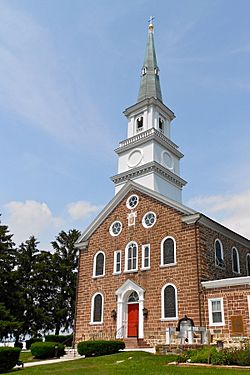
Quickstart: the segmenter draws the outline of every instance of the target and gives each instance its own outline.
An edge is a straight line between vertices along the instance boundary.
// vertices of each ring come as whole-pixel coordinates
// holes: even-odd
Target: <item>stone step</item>
[[[144,339],[130,338],[125,338],[124,341],[126,349],[141,348],[149,348],[150,346]]]

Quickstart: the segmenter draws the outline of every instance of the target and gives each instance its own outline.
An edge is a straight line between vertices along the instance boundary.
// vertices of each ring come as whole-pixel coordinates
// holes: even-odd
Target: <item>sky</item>
[[[39,239],[41,249],[50,249],[50,244],[61,230],[78,229],[82,231],[114,196],[114,186],[109,177],[117,173],[117,156],[113,151],[127,135],[127,122],[122,112],[137,101],[140,74],[146,45],[148,20],[151,15],[155,16],[155,42],[164,104],[175,112],[176,118],[173,122],[172,139],[185,155],[181,162],[181,177],[189,182],[183,189],[183,203],[209,216],[250,239],[250,9],[250,0],[130,0],[0,0],[0,143],[1,151],[0,208],[2,223],[8,225],[17,245],[34,235]]]

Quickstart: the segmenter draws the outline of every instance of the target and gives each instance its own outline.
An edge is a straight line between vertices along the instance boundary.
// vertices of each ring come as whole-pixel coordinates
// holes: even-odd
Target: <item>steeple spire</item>
[[[139,102],[145,99],[153,97],[162,101],[162,97],[160,85],[159,74],[159,69],[157,63],[154,42],[154,28],[153,21],[154,17],[150,17],[148,29],[148,34],[147,45],[145,54],[144,63],[142,69],[140,86],[138,98],[137,102]]]

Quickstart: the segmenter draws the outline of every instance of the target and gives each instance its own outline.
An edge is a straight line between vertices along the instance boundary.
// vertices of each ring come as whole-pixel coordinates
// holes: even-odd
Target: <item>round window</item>
[[[110,227],[109,231],[112,236],[118,236],[120,233],[122,229],[122,223],[120,221],[116,221],[112,223]]]
[[[145,228],[149,228],[153,226],[156,222],[156,214],[153,212],[149,212],[145,214],[142,220],[142,223]]]
[[[136,195],[131,195],[127,200],[126,204],[127,208],[132,209],[136,207],[138,205],[139,201],[139,197]]]

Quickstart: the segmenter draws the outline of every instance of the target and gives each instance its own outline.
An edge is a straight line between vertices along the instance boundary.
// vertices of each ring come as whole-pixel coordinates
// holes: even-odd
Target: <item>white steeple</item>
[[[163,104],[159,76],[159,70],[156,57],[153,34],[154,28],[151,17],[148,29],[148,37],[144,63],[142,69],[139,93],[137,103],[125,110],[124,113],[128,120],[128,138],[120,143],[119,148],[115,150],[118,155],[118,174],[111,178],[115,185],[116,194],[124,185],[128,180],[132,180],[174,200],[182,202],[182,187],[187,183],[179,175],[179,162],[183,155],[178,149],[178,146],[171,141],[171,123],[175,116],[169,108]]]

